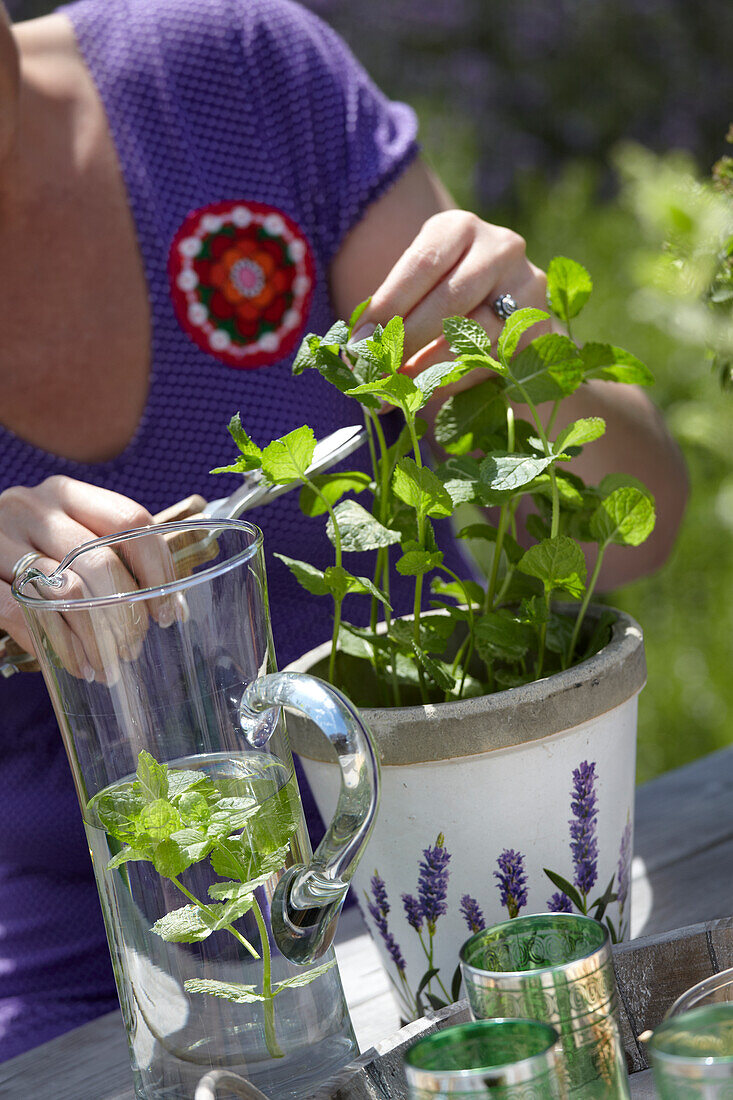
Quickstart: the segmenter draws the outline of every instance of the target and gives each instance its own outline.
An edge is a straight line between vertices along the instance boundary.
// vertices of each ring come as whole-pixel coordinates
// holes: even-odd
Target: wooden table
[[[637,796],[635,850],[632,880],[632,937],[645,936],[733,915],[733,749],[724,750],[640,787]],[[5,1100],[134,1100],[121,1017],[116,1011],[0,1065],[0,1099]],[[375,1045],[380,1052],[390,1049],[389,1036],[399,1028],[398,1014],[384,969],[358,912],[352,908],[341,919],[336,948],[346,995],[362,1051]],[[687,971],[697,981],[696,968],[703,963],[715,970],[733,966],[733,922],[701,929],[694,938],[686,938],[669,979],[668,1003],[685,987]],[[617,958],[617,964],[638,971],[651,948],[638,951],[632,943]],[[654,1096],[648,1072],[631,1076],[633,1100]],[[630,1020],[636,1025],[646,1006],[624,1006]]]

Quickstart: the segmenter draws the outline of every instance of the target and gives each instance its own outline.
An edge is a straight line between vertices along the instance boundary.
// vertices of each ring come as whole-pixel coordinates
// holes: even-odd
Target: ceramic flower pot
[[[399,708],[361,709],[378,749],[382,767],[382,803],[368,852],[354,879],[358,899],[400,995],[405,1017],[420,1015],[430,1006],[457,999],[459,984],[456,974],[459,947],[473,931],[518,914],[549,911],[584,911],[606,923],[613,939],[624,939],[629,929],[629,885],[632,847],[638,695],[647,677],[641,628],[627,615],[619,611],[606,647],[578,666],[531,684],[458,702]],[[296,716],[287,725],[322,814],[328,819],[338,796],[339,770],[313,727]],[[308,653],[291,668],[319,673],[328,651],[327,645]]]

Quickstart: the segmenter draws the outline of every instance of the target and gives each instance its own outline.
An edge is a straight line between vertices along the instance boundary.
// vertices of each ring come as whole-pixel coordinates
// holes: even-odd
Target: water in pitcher
[[[141,751],[137,772],[100,792],[87,804],[84,819],[102,904],[121,1004],[129,1034],[136,1093],[140,1100],[192,1098],[197,1081],[212,1067],[226,1067],[250,1079],[269,1096],[297,1100],[312,1095],[317,1085],[357,1052],[332,951],[311,965],[300,967],[286,961],[268,939],[270,901],[281,874],[291,863],[307,861],[309,852],[294,773],[273,756],[257,752],[198,755],[163,764]]]

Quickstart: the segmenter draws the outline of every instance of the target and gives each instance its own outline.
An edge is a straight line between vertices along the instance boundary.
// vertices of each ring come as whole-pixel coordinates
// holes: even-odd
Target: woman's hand
[[[25,650],[35,651],[19,605],[10,594],[14,566],[22,556],[34,552],[41,555],[31,564],[49,575],[70,551],[85,542],[131,528],[148,526],[155,521],[148,511],[127,497],[63,476],[52,476],[34,488],[12,487],[0,494],[0,627],[11,635]],[[125,607],[121,605],[95,612],[94,624],[88,612],[53,613],[47,617],[49,634],[60,662],[70,671],[89,680],[107,680],[118,661],[136,657],[148,627],[148,615],[143,601]],[[172,560],[162,537],[152,536],[141,541],[122,544],[118,553],[106,549],[83,555],[71,572],[63,595],[71,598],[129,591],[164,583],[175,576]],[[161,626],[172,622],[176,612],[167,601],[157,600],[150,609]]]
[[[403,316],[405,323],[405,371],[413,375],[448,357],[448,348],[442,333],[442,320],[448,316],[463,315],[472,317],[486,330],[493,343],[498,338],[504,322],[497,316],[492,304],[503,294],[509,293],[520,307],[546,308],[546,277],[542,271],[527,259],[524,239],[512,230],[489,224],[470,212],[447,209],[430,217],[373,294],[370,305],[361,318],[356,338],[368,335],[367,326],[386,322],[394,315]],[[532,328],[531,338],[539,334],[541,327]]]

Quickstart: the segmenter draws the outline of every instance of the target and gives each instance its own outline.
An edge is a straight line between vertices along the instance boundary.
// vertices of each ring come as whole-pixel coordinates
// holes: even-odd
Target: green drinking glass
[[[445,1100],[456,1097],[466,1100],[563,1100],[564,1096],[556,1056],[557,1031],[548,1025],[529,1019],[494,1019],[451,1027],[418,1041],[405,1055],[405,1066],[410,1100]]]
[[[477,1019],[517,1017],[535,1019],[554,1027],[560,1035],[561,1071],[568,1096],[584,1100],[629,1100],[629,1091],[618,1018],[617,995],[608,931],[598,922],[577,914],[550,913],[515,918],[478,933],[466,942],[460,952],[461,968],[473,1016]]]
[[[653,1069],[654,1081],[660,1100],[733,1100],[733,1004],[711,1004],[667,1018],[654,1032],[647,1047]]]

